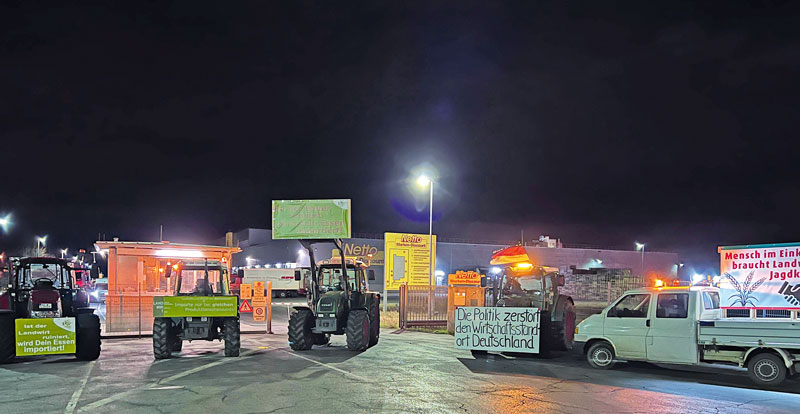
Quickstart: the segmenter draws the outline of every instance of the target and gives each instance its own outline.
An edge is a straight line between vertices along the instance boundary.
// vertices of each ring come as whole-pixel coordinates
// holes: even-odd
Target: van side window
[[[703,296],[704,309],[708,310],[719,309],[720,300],[718,292],[713,292],[705,291],[702,296]]]
[[[689,293],[662,293],[658,295],[656,318],[687,318],[688,314],[688,309]]]
[[[632,294],[626,296],[619,301],[613,308],[609,310],[607,316],[611,317],[632,318],[646,318],[648,313],[649,306],[650,294]]]

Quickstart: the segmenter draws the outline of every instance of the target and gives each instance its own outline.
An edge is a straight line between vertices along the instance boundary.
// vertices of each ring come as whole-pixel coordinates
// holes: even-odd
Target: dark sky
[[[48,234],[50,247],[88,247],[99,232],[129,240],[157,240],[159,224],[164,224],[166,240],[202,243],[243,227],[268,227],[271,199],[353,198],[355,232],[427,231],[427,194],[411,187],[408,180],[418,166],[436,167],[435,232],[448,237],[514,240],[522,228],[529,237],[548,234],[568,242],[632,248],[634,240],[646,242],[651,250],[678,251],[692,266],[715,266],[717,244],[800,241],[798,113],[800,90],[800,28],[797,11],[784,1],[646,2],[465,2],[366,2],[361,7],[349,2],[147,2],[89,3],[10,1],[0,11],[0,172],[0,212],[12,212],[15,225],[0,240],[0,250],[35,244],[34,235]]]

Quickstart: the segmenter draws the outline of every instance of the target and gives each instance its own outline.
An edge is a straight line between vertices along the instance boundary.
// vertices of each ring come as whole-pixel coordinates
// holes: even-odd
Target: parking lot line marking
[[[79,386],[74,392],[64,411],[65,414],[71,414],[73,413],[83,391],[86,386],[92,370],[97,360],[93,360],[88,364],[88,368],[86,373]]]
[[[243,358],[248,357],[258,352],[258,350],[251,350],[241,354],[238,358],[229,357],[196,367],[180,373],[162,379],[155,382],[149,383],[133,389],[107,397],[81,407],[80,411],[91,411],[131,395],[138,392],[152,389],[203,370],[231,362],[239,361]]]
[[[287,350],[283,350],[293,356],[294,356],[305,360],[321,366],[328,369],[338,372],[346,376],[348,376],[364,382],[372,382],[366,378],[357,375],[350,372],[346,371],[325,363],[309,358]]]

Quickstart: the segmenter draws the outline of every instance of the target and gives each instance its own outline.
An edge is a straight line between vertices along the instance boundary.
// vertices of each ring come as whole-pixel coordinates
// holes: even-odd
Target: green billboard
[[[272,239],[318,239],[351,238],[351,218],[350,199],[333,199],[329,200],[272,200]]]
[[[238,315],[238,298],[235,296],[212,296],[208,297],[190,296],[157,296],[153,298],[153,317],[229,317]]]
[[[76,322],[74,317],[62,318],[24,319],[15,319],[16,356],[59,354],[71,354],[76,352]]]

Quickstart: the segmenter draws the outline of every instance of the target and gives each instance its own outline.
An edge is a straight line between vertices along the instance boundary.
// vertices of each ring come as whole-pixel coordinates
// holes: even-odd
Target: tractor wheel
[[[288,333],[289,339],[289,344],[292,350],[298,351],[302,351],[311,349],[314,343],[314,337],[311,331],[314,323],[314,315],[309,309],[301,309],[291,314],[289,321]]]
[[[101,349],[100,328],[99,316],[92,314],[81,314],[77,316],[76,337],[76,357],[80,360],[95,360],[99,357]]]
[[[169,334],[171,322],[168,318],[155,318],[153,325],[153,350],[155,359],[165,359],[170,357],[171,353],[169,347]]]
[[[16,350],[15,335],[15,321],[13,312],[5,312],[0,314],[0,363],[4,363],[9,362],[14,359]]]
[[[330,335],[328,334],[313,334],[314,336],[314,345],[325,345],[329,344],[330,340]]]
[[[240,353],[240,326],[238,318],[228,318],[224,320],[224,333],[225,351],[224,353],[226,357],[238,357]]]
[[[346,334],[347,346],[350,351],[363,351],[367,349],[369,345],[370,331],[370,324],[368,312],[365,310],[352,310],[349,314],[347,322]]]
[[[376,300],[371,307],[370,320],[370,329],[369,342],[368,346],[371,347],[377,344],[379,340],[380,330],[380,305]]]
[[[554,344],[556,349],[567,351],[572,350],[574,343],[574,334],[576,318],[575,306],[571,301],[567,301],[567,303],[563,310],[563,313],[560,320],[553,323],[554,333]]]

